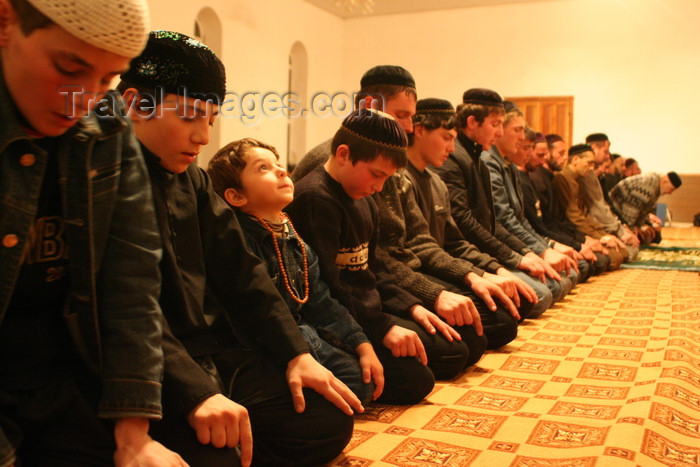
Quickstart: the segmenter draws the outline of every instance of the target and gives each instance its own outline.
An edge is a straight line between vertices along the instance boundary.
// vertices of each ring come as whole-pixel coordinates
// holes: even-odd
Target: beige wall
[[[211,0],[207,3],[175,0],[149,0],[155,28],[171,28],[192,34],[192,21],[201,7],[210,6],[221,16],[224,38],[223,57],[229,77],[229,90],[236,92],[285,92],[287,84],[287,58],[293,42],[302,41],[309,55],[309,92],[349,93],[357,89],[362,72],[377,64],[400,64],[409,69],[416,79],[420,97],[443,97],[457,104],[464,89],[476,86],[490,87],[507,96],[574,95],[574,142],[580,142],[589,132],[606,131],[612,140],[612,151],[638,159],[643,170],[664,171],[674,169],[681,173],[700,173],[700,163],[695,153],[700,147],[700,134],[695,124],[700,102],[700,35],[696,32],[700,19],[700,0],[562,0],[341,20],[301,0]],[[263,117],[252,125],[245,125],[237,118],[221,118],[223,142],[248,135],[264,139],[286,152],[286,119]],[[306,141],[310,147],[332,135],[341,118],[309,116]]]

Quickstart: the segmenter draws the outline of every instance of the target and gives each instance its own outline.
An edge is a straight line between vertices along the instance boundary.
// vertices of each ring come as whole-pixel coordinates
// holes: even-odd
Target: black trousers
[[[16,458],[15,467],[45,467],[112,466],[115,447],[113,436],[113,423],[97,419],[95,408],[99,395],[99,381],[85,369],[72,378],[56,381],[34,390],[14,391],[0,390],[0,427],[10,442],[16,449]]]
[[[286,368],[266,358],[261,352],[242,349],[230,349],[211,356],[211,361],[218,371],[224,394],[248,410],[253,434],[253,466],[314,466],[326,464],[339,455],[350,440],[353,428],[353,417],[345,414],[312,389],[304,389],[306,408],[302,414],[296,413],[285,375]],[[240,466],[238,452],[234,449],[218,449],[199,443],[193,430],[182,416],[172,419],[167,416],[167,407],[165,407],[166,415],[161,423],[152,423],[152,432],[154,437],[168,447],[176,451],[193,467]]]
[[[486,348],[490,350],[498,349],[515,339],[517,335],[518,322],[510,313],[507,309],[496,301],[497,309],[492,312],[481,299],[464,285],[456,285],[436,277],[424,274],[429,279],[443,286],[449,291],[469,297],[474,303],[481,318],[485,337],[487,341]],[[523,298],[520,302],[527,302]],[[473,328],[473,326],[466,326],[466,328]]]

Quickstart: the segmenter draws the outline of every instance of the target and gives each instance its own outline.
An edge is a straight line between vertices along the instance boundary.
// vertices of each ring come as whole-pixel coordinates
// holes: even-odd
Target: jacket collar
[[[468,153],[473,160],[478,160],[480,156],[483,151],[483,147],[479,144],[470,139],[466,134],[460,130],[457,137],[458,140]]]

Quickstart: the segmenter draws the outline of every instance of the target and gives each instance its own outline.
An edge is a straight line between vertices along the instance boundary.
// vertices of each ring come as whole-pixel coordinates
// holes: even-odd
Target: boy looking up
[[[214,191],[206,173],[193,162],[203,146],[209,142],[210,130],[226,93],[224,65],[208,47],[189,37],[172,31],[152,31],[146,48],[121,77],[120,86],[148,167],[164,251],[161,267],[163,282],[160,300],[169,331],[165,340],[164,421],[153,426],[154,436],[168,446],[175,446],[189,462],[199,465],[236,465],[239,461],[232,448],[239,444],[241,452],[240,464],[246,466],[253,462],[260,465],[318,465],[328,462],[340,453],[352,434],[352,409],[362,411],[361,404],[350,390],[312,357],[296,321],[272,283],[263,263],[246,249],[243,234],[234,213]]]
[[[298,235],[292,223],[282,211],[293,199],[294,186],[285,169],[279,165],[279,155],[274,147],[259,141],[249,138],[230,143],[218,151],[210,161],[208,171],[215,191],[237,210],[237,215],[246,236],[247,244],[251,251],[266,262],[270,276],[274,278],[275,285],[294,315],[299,316],[300,327],[317,360],[337,376],[365,403],[377,399],[383,388],[383,369],[367,337],[347,309],[331,296],[327,285],[321,280],[317,255]]]
[[[393,404],[413,404],[423,399],[434,387],[434,376],[426,366],[428,362],[424,346],[414,328],[416,320],[431,333],[441,332],[449,339],[459,339],[459,334],[422,306],[419,300],[396,285],[394,277],[386,271],[377,247],[379,214],[377,206],[371,195],[382,188],[387,178],[406,163],[405,151],[407,142],[405,132],[393,118],[381,112],[363,109],[348,115],[334,137],[332,145],[333,156],[297,183],[295,197],[286,210],[300,234],[318,254],[321,276],[330,288],[331,294],[350,310],[373,344],[384,370],[385,386],[379,402]]]
[[[76,0],[69,3],[41,0],[0,0],[0,41],[2,69],[0,76],[0,200],[0,271],[0,465],[183,465],[181,458],[148,437],[149,421],[161,417],[162,361],[160,315],[158,304],[160,245],[145,168],[117,95],[107,95],[105,101],[113,118],[99,120],[89,112],[90,102],[101,99],[112,79],[127,68],[131,58],[139,54],[147,41],[148,5],[142,0]],[[107,22],[95,21],[98,16],[112,18]]]

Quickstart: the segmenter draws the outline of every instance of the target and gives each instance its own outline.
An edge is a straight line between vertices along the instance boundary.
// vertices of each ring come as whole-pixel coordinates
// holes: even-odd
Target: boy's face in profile
[[[489,150],[496,140],[502,136],[504,131],[503,126],[503,122],[504,116],[497,113],[492,113],[486,117],[482,123],[477,122],[473,117],[469,117],[467,124],[471,134],[467,136],[477,143],[482,145],[483,150]]]
[[[359,161],[353,164],[349,157],[349,148],[342,144],[338,149],[335,157],[339,164],[338,179],[347,195],[351,198],[357,200],[381,191],[386,180],[396,172],[397,168],[394,162],[380,154],[374,160],[368,161]]]
[[[449,130],[441,127],[431,130],[419,125],[414,128],[414,143],[419,151],[421,157],[426,163],[435,167],[441,167],[448,157],[450,153],[454,151],[454,144],[457,134],[456,130],[452,129]]]
[[[524,132],[526,124],[523,117],[517,115],[512,117],[508,123],[504,125],[501,137],[498,140],[498,150],[505,156],[510,157],[516,155],[519,148],[522,144],[524,140]]]
[[[209,102],[205,102],[191,97],[187,98],[173,94],[166,94],[164,100],[147,116],[140,116],[132,109],[133,105],[129,105],[129,113],[134,123],[134,130],[139,141],[149,150],[161,159],[159,163],[162,167],[171,172],[177,174],[184,172],[194,161],[201,150],[209,141],[211,128],[218,114],[218,105]],[[129,94],[130,90],[126,90],[125,96]]]
[[[412,119],[416,112],[416,99],[414,95],[405,92],[401,92],[389,98],[386,102],[384,112],[394,117],[406,133],[413,133],[413,121]]]
[[[32,129],[44,136],[59,136],[73,126],[89,109],[90,105],[109,89],[111,80],[127,69],[130,59],[93,46],[77,38],[56,25],[35,30],[27,36],[22,33],[17,16],[7,0],[0,0],[0,46],[2,50],[2,68],[7,88],[17,108]]]
[[[266,219],[275,221],[278,213],[293,200],[294,191],[292,182],[286,170],[280,166],[276,156],[269,150],[264,148],[252,147],[245,156],[246,164],[240,175],[242,189],[238,190],[240,197],[245,199],[245,204],[238,206],[242,211],[258,215]]]

